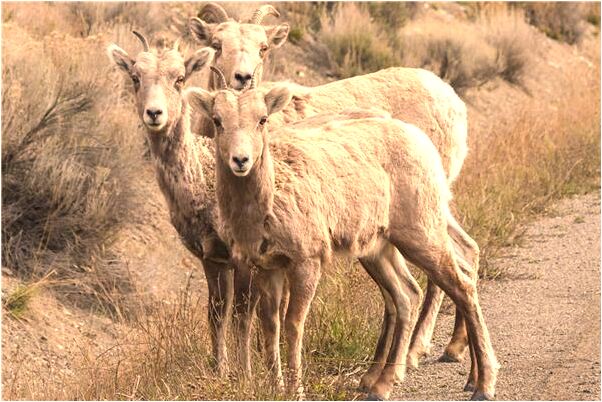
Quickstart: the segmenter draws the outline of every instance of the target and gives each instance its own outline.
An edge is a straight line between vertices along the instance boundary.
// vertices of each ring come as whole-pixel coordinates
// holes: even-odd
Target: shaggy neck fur
[[[217,153],[216,160],[216,190],[219,207],[220,219],[225,238],[229,239],[235,255],[256,255],[262,247],[262,243],[268,241],[269,235],[269,227],[273,214],[274,190],[274,170],[268,144],[264,135],[264,142],[262,153],[247,176],[243,177],[235,176],[228,165]]]
[[[202,246],[203,238],[213,234],[213,214],[215,209],[213,183],[209,183],[208,176],[211,172],[211,166],[213,162],[210,151],[197,142],[190,130],[190,112],[187,104],[183,102],[181,116],[161,133],[148,132],[151,148],[155,161],[159,185],[168,203],[172,222],[189,247],[196,253],[202,253]]]

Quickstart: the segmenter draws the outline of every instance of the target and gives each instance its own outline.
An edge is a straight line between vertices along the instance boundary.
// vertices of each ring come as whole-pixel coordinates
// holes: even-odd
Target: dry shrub
[[[504,9],[495,8],[495,12],[479,15],[475,23],[464,22],[456,20],[445,22],[446,29],[441,29],[443,22],[437,19],[423,19],[414,21],[401,31],[401,53],[404,66],[425,68],[431,70],[448,83],[459,93],[464,93],[467,89],[480,86],[487,82],[499,77],[513,84],[521,84],[523,75],[527,69],[530,57],[531,33],[521,14]]]
[[[586,17],[586,11],[585,4],[580,2],[526,2],[520,4],[525,10],[528,22],[536,27],[548,36],[553,39],[573,44],[580,42],[585,32],[584,21]]]
[[[482,26],[485,32],[485,41],[495,49],[495,70],[496,74],[506,81],[512,84],[522,84],[524,75],[528,69],[531,59],[532,45],[534,38],[530,28],[525,21],[525,18],[522,11],[505,7],[507,8],[499,9],[489,13],[485,12],[480,14],[477,23]]]
[[[319,38],[329,47],[333,61],[338,71],[338,75],[343,78],[365,73],[376,71],[380,69],[401,64],[393,48],[389,45],[387,37],[379,25],[372,21],[369,12],[355,3],[342,3],[337,7],[331,19],[325,13],[322,18],[322,29],[319,34]]]
[[[134,167],[141,154],[136,133],[132,133],[132,112],[125,114],[115,101],[119,96],[118,89],[110,82],[107,68],[97,62],[104,59],[101,41],[63,38],[54,35],[38,42],[19,29],[4,24],[3,30],[2,175],[2,262],[24,277],[40,276],[56,267],[57,276],[71,283],[71,290],[111,303],[118,293],[131,291],[126,271],[106,249],[133,207]]]

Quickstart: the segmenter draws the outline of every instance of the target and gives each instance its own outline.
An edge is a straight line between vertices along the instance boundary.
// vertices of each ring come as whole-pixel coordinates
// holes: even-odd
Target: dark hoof
[[[475,384],[471,382],[467,382],[464,387],[463,390],[466,392],[473,392],[477,389],[476,388]]]
[[[491,394],[481,391],[475,391],[472,396],[471,399],[471,400],[475,401],[494,400],[494,395],[489,395]]]
[[[459,356],[455,356],[444,352],[444,354],[437,360],[438,362],[449,363],[456,363],[461,362],[463,361],[463,357]]]
[[[382,401],[385,400],[381,397],[375,394],[371,393],[370,392],[365,400],[368,401]]]

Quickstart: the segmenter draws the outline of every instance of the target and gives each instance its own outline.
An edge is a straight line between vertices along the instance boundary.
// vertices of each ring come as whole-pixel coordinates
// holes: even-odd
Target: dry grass
[[[132,192],[136,161],[140,159],[141,152],[130,114],[123,116],[113,103],[119,89],[112,84],[105,68],[96,62],[102,55],[101,44],[95,41],[64,38],[55,35],[38,42],[13,25],[3,25],[4,49],[3,60],[2,147],[2,251],[3,263],[15,270],[22,278],[41,277],[54,268],[59,278],[72,281],[74,298],[83,293],[113,309],[111,295],[127,291],[130,287],[122,268],[106,250],[128,214],[135,208]]]
[[[401,31],[402,61],[404,66],[425,68],[434,72],[461,94],[470,88],[478,87],[489,81],[499,77],[513,84],[521,84],[523,75],[529,64],[532,41],[532,35],[521,13],[513,10],[496,8],[494,12],[479,13],[474,23],[456,20],[445,22],[449,29],[441,30],[442,20],[428,18],[414,21]]]
[[[550,38],[572,44],[580,42],[585,31],[585,21],[588,15],[596,15],[595,11],[589,12],[592,7],[598,9],[597,15],[599,16],[599,5],[594,4],[588,5],[582,2],[527,2],[520,5],[525,10],[529,23],[535,26]]]
[[[136,292],[127,265],[112,252],[112,241],[139,210],[133,192],[145,151],[129,93],[105,60],[103,45],[113,40],[132,53],[140,47],[128,31],[137,26],[150,35],[180,32],[186,17],[197,13],[200,4],[131,4],[38,3],[34,4],[3,4],[2,261],[28,283],[2,301],[7,310],[17,316],[26,311],[37,279],[54,269],[58,280],[51,292],[68,303],[123,316]],[[498,121],[489,136],[471,131],[471,152],[455,190],[457,214],[483,249],[483,276],[494,277],[500,275],[488,263],[503,245],[516,241],[518,227],[555,198],[599,187],[600,145],[600,90],[597,75],[594,84],[569,82],[553,108],[530,103],[509,119]],[[444,33],[434,20],[413,21],[411,6],[403,4],[294,4],[279,5],[292,20],[300,41],[313,34],[328,44],[339,75],[348,76],[402,63],[434,69],[460,92],[498,78],[519,85],[532,63],[531,32],[519,13],[504,7],[493,12],[478,12],[473,22],[449,22]],[[115,340],[116,344],[98,357],[85,355],[70,380],[31,394],[52,399],[281,399],[287,397],[273,391],[260,353],[254,352],[254,379],[251,383],[217,376],[212,372],[205,299],[186,288],[177,298],[160,303],[144,300],[134,301],[145,306],[128,315],[127,328]],[[377,339],[382,314],[381,293],[357,264],[342,260],[329,269],[320,286],[308,321],[304,353],[306,394],[310,399],[355,399],[355,382],[368,363]],[[230,11],[245,15],[253,6],[227,5]],[[230,353],[236,348],[230,339]]]
[[[367,6],[357,3],[339,4],[331,13],[325,8],[322,17],[321,30],[318,36],[330,49],[331,61],[340,77],[348,77],[398,65],[425,68],[434,72],[461,93],[470,88],[477,87],[498,77],[514,84],[521,84],[524,72],[528,67],[530,57],[531,33],[520,10],[496,7],[494,12],[478,12],[476,24],[455,20],[446,22],[428,17],[410,20],[415,13],[415,6],[397,3],[387,4],[371,3]],[[442,22],[450,29],[440,29]]]
[[[386,35],[379,25],[373,21],[368,11],[355,3],[339,4],[331,17],[328,13],[323,14],[319,37],[331,50],[333,60],[340,77],[344,78],[377,70],[399,64],[399,60],[389,43]]]
[[[525,105],[510,121],[500,121],[491,135],[471,138],[472,148],[454,191],[459,211],[457,215],[463,217],[464,225],[479,243],[483,254],[482,271],[485,276],[496,276],[500,272],[488,272],[489,257],[496,255],[501,247],[511,244],[519,234],[516,229],[534,214],[543,211],[550,201],[564,196],[590,191],[600,187],[600,86],[597,80],[599,73],[593,72],[589,82],[575,84],[576,80],[567,81],[565,97],[551,107],[534,104]]]

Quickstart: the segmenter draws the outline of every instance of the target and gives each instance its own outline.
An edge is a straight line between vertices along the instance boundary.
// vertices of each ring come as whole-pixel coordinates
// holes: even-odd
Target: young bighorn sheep
[[[271,117],[270,127],[278,127],[291,122],[320,113],[335,112],[351,107],[378,107],[390,113],[393,117],[417,126],[429,136],[440,154],[449,185],[451,186],[459,174],[468,151],[467,142],[467,113],[465,105],[451,87],[434,74],[423,69],[403,68],[394,67],[369,74],[338,81],[312,88],[292,85],[294,93],[302,94],[307,99],[301,109],[289,104],[283,112]],[[431,340],[438,312],[445,294],[429,279],[427,290],[418,322],[414,331],[408,357],[408,365],[416,367],[421,356],[429,353]],[[461,361],[468,345],[466,326],[463,316],[457,308],[453,335],[441,359],[445,361]],[[271,83],[263,85],[264,89],[272,87],[278,83]]]
[[[237,21],[229,17],[224,9],[216,3],[207,3],[199,14],[200,18],[191,18],[190,23],[190,30],[197,40],[205,46],[210,46],[216,50],[213,66],[219,68],[223,73],[229,86],[236,89],[241,89],[248,85],[254,72],[257,80],[261,79],[262,70],[257,68],[271,51],[280,47],[285,43],[289,30],[289,25],[285,23],[274,26],[262,26],[263,19],[268,15],[279,16],[278,10],[269,5],[264,5],[255,10],[249,19],[243,22]],[[211,90],[218,89],[213,75],[209,75],[209,79],[207,87]]]
[[[151,49],[146,39],[141,34],[134,32],[143,44],[143,51],[133,58],[115,44],[110,45],[107,50],[110,59],[132,79],[138,113],[146,129],[155,163],[159,186],[168,204],[171,220],[186,247],[201,260],[207,281],[209,294],[208,315],[214,357],[219,374],[227,370],[226,335],[232,308],[234,276],[243,276],[236,291],[241,300],[239,315],[240,324],[239,347],[240,358],[245,370],[250,372],[249,347],[249,309],[243,302],[249,298],[248,279],[244,275],[249,271],[243,266],[235,270],[229,260],[230,255],[227,247],[218,237],[214,228],[217,211],[215,206],[213,143],[204,137],[199,138],[191,133],[189,108],[182,97],[183,86],[190,76],[211,62],[215,51],[210,48],[198,50],[185,61],[176,46],[172,49]]]
[[[351,78],[312,88],[297,86],[294,91],[302,96],[310,95],[299,112],[292,102],[283,113],[271,119],[269,126],[275,127],[323,112],[338,112],[349,107],[378,107],[389,112],[392,116],[417,126],[431,138],[441,156],[450,186],[458,175],[467,153],[467,115],[465,105],[449,85],[432,73],[421,69],[391,68],[370,74]],[[257,71],[256,80],[260,82],[263,70],[262,62],[269,51],[280,47],[285,43],[289,29],[287,24],[270,27],[260,26],[265,15],[280,15],[271,5],[261,6],[246,23],[239,23],[230,18],[222,7],[214,3],[208,3],[200,12],[200,18],[192,18],[190,22],[191,33],[204,45],[213,46],[217,51],[213,64],[224,72],[227,85],[237,89],[243,88],[253,71]],[[411,366],[417,366],[420,357],[428,353],[437,315],[444,296],[443,292],[429,280],[422,311],[412,338],[408,361]],[[442,357],[445,361],[461,361],[468,344],[465,321],[457,309],[453,336]],[[214,128],[210,121],[202,118],[202,133],[213,137]],[[211,89],[219,89],[214,75],[209,75],[209,81],[205,87]],[[246,73],[236,75],[240,70]]]
[[[301,349],[305,320],[319,280],[323,263],[329,262],[334,253],[345,253],[363,259],[380,259],[386,248],[394,247],[406,258],[421,269],[452,298],[468,322],[470,344],[474,351],[476,367],[469,377],[469,384],[476,380],[473,399],[491,399],[494,395],[498,366],[478,300],[475,282],[471,276],[478,266],[466,267],[457,259],[453,238],[464,239],[463,245],[478,256],[477,244],[462,230],[449,211],[450,191],[439,153],[427,136],[416,127],[390,118],[349,118],[334,116],[329,124],[319,117],[316,125],[305,122],[278,130],[277,139],[271,142],[266,127],[268,116],[280,111],[292,99],[288,87],[276,87],[265,94],[252,86],[241,94],[227,89],[212,93],[198,88],[187,90],[186,96],[193,106],[212,118],[216,126],[216,192],[219,210],[220,234],[230,245],[234,256],[254,263],[279,286],[284,275],[290,283],[290,300],[285,322],[288,350],[288,386],[290,391],[301,390]],[[367,264],[366,268],[381,287],[385,289],[395,306],[396,323],[386,364],[369,388],[371,395],[380,398],[387,398],[391,392],[397,372],[396,366],[405,360],[411,323],[411,303],[395,269],[384,264],[373,266]]]

